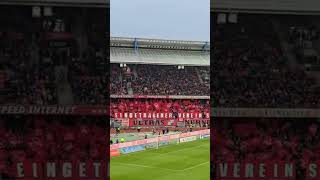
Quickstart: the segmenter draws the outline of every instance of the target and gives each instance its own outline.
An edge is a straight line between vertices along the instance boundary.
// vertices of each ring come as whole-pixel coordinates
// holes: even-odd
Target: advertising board
[[[126,154],[139,151],[145,150],[145,147],[141,145],[137,145],[139,146],[133,146],[121,148],[120,151],[122,154]]]
[[[180,143],[188,142],[197,140],[197,137],[195,136],[189,136],[191,137],[180,138]]]
[[[169,141],[182,138],[193,136],[197,136],[205,134],[210,134],[210,129],[206,129],[204,130],[197,131],[191,132],[178,134],[174,134],[167,136],[157,137],[155,138],[145,139],[133,141],[122,143],[114,144],[110,145],[110,150],[114,149],[118,149],[128,147],[141,145],[145,146],[147,144],[161,142],[165,141]]]
[[[120,156],[120,154],[119,150],[115,149],[111,150],[110,151],[110,155],[111,157]]]
[[[200,139],[209,138],[210,138],[210,134],[203,134],[205,135],[200,135]]]

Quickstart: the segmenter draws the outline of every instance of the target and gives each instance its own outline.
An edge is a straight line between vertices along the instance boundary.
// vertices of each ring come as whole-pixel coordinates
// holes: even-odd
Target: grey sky
[[[150,38],[154,38],[178,40],[191,40],[210,41],[210,0],[110,0],[111,32],[111,36]]]

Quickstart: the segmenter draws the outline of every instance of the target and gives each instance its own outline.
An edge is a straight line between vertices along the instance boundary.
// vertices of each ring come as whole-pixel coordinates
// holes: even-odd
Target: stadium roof
[[[2,5],[6,4],[7,5],[30,5],[49,6],[56,6],[75,7],[109,7],[109,4],[110,0],[1,0],[0,3]]]
[[[211,2],[211,11],[222,12],[242,12],[261,13],[284,14],[315,14],[320,15],[320,0],[235,0],[216,0]]]
[[[210,66],[210,42],[194,41],[166,40],[158,39],[129,38],[119,37],[111,37],[110,42],[110,59],[111,63],[141,64],[148,64],[171,65],[198,66]]]

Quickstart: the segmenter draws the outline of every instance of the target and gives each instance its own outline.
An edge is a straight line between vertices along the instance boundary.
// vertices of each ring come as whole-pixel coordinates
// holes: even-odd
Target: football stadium
[[[210,111],[215,117],[215,127],[216,131],[214,141],[214,166],[215,178],[221,180],[227,180],[243,178],[262,179],[319,179],[318,167],[320,142],[319,121],[320,90],[319,31],[320,5],[318,1],[274,0],[267,1],[259,0],[251,1],[241,0],[237,1],[227,0],[220,1],[218,0],[211,4],[211,22],[215,28],[211,29],[215,41],[213,46],[211,75],[212,87],[215,91],[211,91],[214,108]]]
[[[111,64],[110,79],[110,113],[111,119],[110,124],[111,128],[110,137],[110,179],[115,180],[142,180],[153,179],[170,180],[176,178],[207,180],[210,178],[210,105],[209,101],[210,95],[210,44],[206,42],[135,38],[117,37],[111,37],[110,44],[110,58]]]

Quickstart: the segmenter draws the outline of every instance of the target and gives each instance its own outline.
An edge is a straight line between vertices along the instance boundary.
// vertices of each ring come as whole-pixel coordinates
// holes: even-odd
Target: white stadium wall
[[[216,12],[226,11],[231,12],[229,11],[242,12],[256,12],[289,14],[320,14],[320,0],[211,0],[211,11]]]

